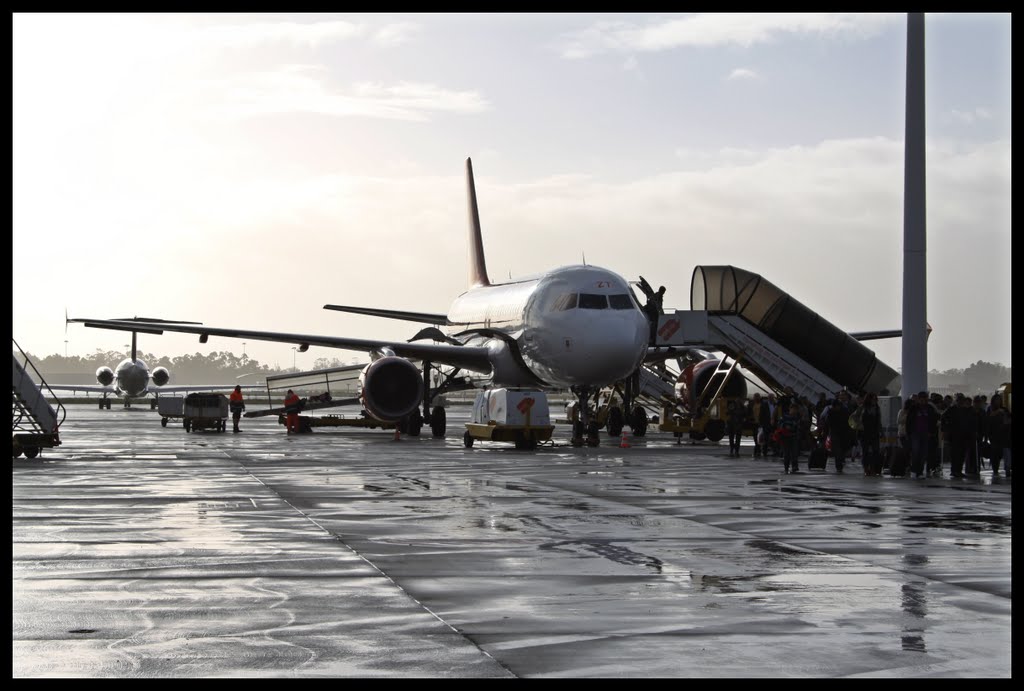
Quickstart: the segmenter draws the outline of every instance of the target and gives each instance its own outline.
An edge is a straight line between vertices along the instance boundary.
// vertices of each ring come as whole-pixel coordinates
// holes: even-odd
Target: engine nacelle
[[[720,363],[717,359],[711,358],[686,367],[678,378],[675,389],[677,397],[685,401],[688,408],[693,408],[700,397],[704,396],[705,402],[711,398],[721,385],[725,372],[716,372]],[[731,375],[722,395],[728,398],[746,398],[747,394],[746,380],[738,370]]]
[[[152,371],[151,376],[153,383],[157,386],[162,386],[168,383],[170,376],[169,371],[164,367],[157,367]]]
[[[423,400],[423,379],[417,367],[407,360],[396,356],[386,356],[373,361],[361,373],[359,379],[360,396],[362,403],[368,414],[380,421],[396,421],[413,412]]]
[[[113,370],[108,367],[104,366],[96,369],[96,379],[102,386],[109,386],[113,383],[115,376]]]

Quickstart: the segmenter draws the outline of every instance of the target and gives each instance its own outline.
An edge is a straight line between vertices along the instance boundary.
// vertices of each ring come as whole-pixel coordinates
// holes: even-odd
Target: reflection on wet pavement
[[[505,452],[498,443],[462,447],[457,416],[449,413],[449,439],[407,438],[397,443],[380,431],[321,432],[286,439],[274,421],[252,421],[246,435],[188,435],[118,411],[82,411],[70,419],[64,448],[35,462],[14,462],[14,676],[71,676],[786,677],[1009,677],[1010,668],[1012,490],[1009,482],[893,479],[811,471],[783,476],[780,462],[727,458],[722,447],[683,445],[655,432],[628,450],[609,440],[601,448],[544,447],[535,453]]]

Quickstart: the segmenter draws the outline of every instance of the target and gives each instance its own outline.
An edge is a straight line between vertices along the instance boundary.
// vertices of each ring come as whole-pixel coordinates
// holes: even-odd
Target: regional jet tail
[[[604,387],[631,377],[648,351],[649,324],[626,280],[610,270],[588,265],[565,266],[516,281],[492,284],[487,274],[471,160],[466,160],[469,227],[469,289],[454,299],[446,314],[373,309],[330,305],[326,308],[397,318],[431,324],[410,341],[399,341],[211,327],[191,324],[91,319],[72,319],[91,327],[155,333],[166,331],[199,335],[201,343],[214,336],[296,344],[303,353],[312,345],[369,352],[372,360],[360,376],[360,398],[368,416],[391,423],[411,416],[415,424],[429,423],[435,436],[444,436],[444,425],[431,420],[433,414],[443,415],[443,409],[431,411],[431,400],[460,385],[572,390],[578,395],[586,427],[587,399]],[[432,364],[450,367],[440,385],[432,388],[424,376]],[[423,373],[410,361],[423,361]],[[573,435],[582,436],[584,430],[577,426]],[[434,343],[416,342],[425,338]]]

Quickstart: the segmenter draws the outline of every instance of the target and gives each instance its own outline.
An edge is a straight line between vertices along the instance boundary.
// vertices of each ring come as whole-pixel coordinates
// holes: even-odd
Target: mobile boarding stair
[[[900,380],[898,373],[881,361],[861,342],[824,319],[760,276],[732,266],[697,266],[691,280],[691,310],[663,314],[659,321],[655,345],[669,350],[703,346],[716,349],[739,361],[777,392],[788,386],[797,394],[813,400],[821,391],[829,395],[843,388],[883,395],[899,394]]]
[[[16,458],[23,454],[28,458],[35,458],[43,448],[52,448],[60,445],[59,428],[66,416],[66,410],[53,393],[19,345],[12,339],[13,346],[12,409],[12,458]],[[53,399],[57,406],[56,411],[47,400],[47,396]],[[38,378],[39,384],[32,377],[29,370]]]

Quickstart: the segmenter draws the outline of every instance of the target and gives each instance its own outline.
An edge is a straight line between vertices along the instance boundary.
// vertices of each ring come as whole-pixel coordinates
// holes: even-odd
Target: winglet
[[[477,201],[471,159],[467,157],[466,164],[469,221],[470,227],[469,250],[470,254],[469,281],[470,287],[487,286],[491,285],[487,275]]]

